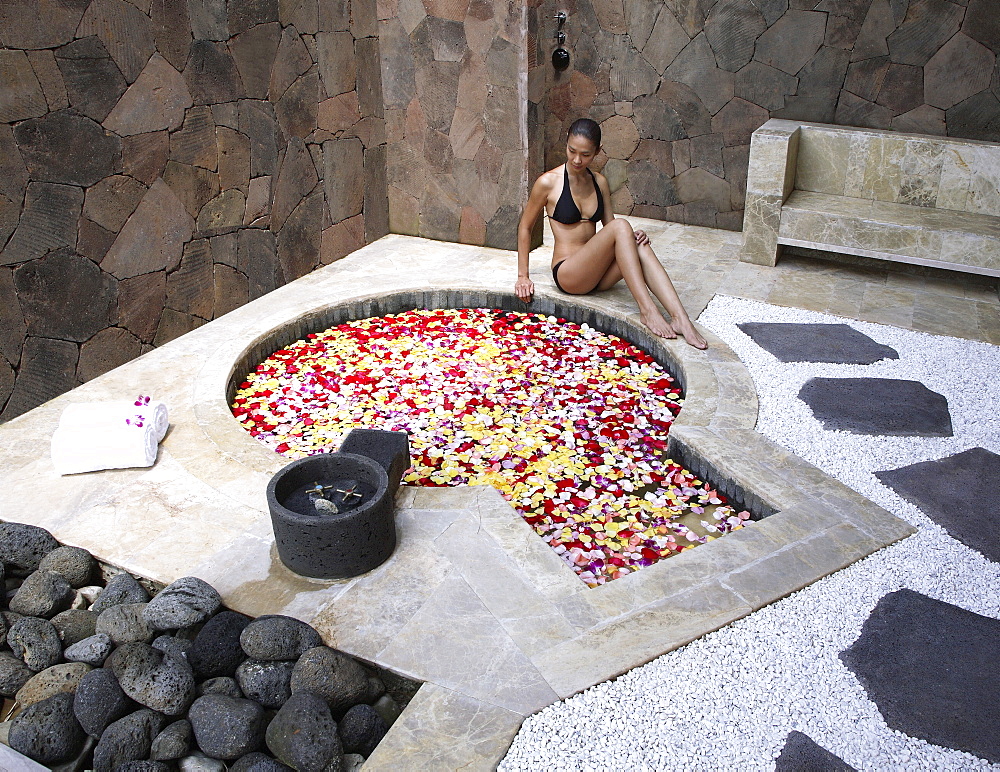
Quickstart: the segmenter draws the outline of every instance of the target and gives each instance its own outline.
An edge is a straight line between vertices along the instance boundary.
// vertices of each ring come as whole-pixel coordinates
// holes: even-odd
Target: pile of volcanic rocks
[[[49,532],[36,526],[0,522],[0,574],[5,590],[0,620],[0,694],[5,698],[0,740],[27,757],[52,768],[104,772],[268,772],[292,769],[307,772],[334,772],[359,768],[386,732],[418,685],[385,671],[375,671],[325,644],[310,625],[287,616],[250,617],[225,609],[215,588],[195,577],[184,577],[163,588],[99,564],[85,549],[60,545]]]

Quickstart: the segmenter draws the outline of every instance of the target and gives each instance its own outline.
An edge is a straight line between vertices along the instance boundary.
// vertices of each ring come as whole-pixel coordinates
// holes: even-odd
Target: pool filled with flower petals
[[[560,318],[490,309],[414,310],[340,324],[275,351],[239,384],[231,410],[249,433],[270,448],[291,458],[335,450],[351,427],[408,431],[413,465],[403,478],[406,484],[432,486],[489,484],[495,486],[544,540],[590,585],[594,587],[741,527],[751,516],[728,505],[723,495],[665,456],[669,429],[682,404],[681,391],[672,376],[648,354],[620,338]]]

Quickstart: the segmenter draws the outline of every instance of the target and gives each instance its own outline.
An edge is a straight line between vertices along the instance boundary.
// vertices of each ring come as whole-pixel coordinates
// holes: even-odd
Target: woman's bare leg
[[[672,328],[683,336],[688,344],[699,349],[707,349],[707,342],[694,326],[683,305],[666,271],[657,258],[650,245],[646,243],[638,248],[639,255],[646,283],[652,293],[656,297],[671,316]]]
[[[666,271],[659,262],[648,244],[638,248],[645,282],[653,294],[661,303],[671,316],[670,323],[672,328],[683,337],[688,344],[702,350],[707,348],[707,342],[692,324]],[[616,264],[611,266],[595,289],[599,291],[612,289],[623,277]]]
[[[568,292],[581,294],[594,290],[604,291],[611,288],[624,278],[629,289],[639,306],[643,323],[658,335],[673,339],[679,332],[691,346],[700,349],[707,348],[707,343],[692,324],[666,271],[660,263],[648,243],[640,247],[636,245],[634,232],[626,220],[617,219],[600,230],[586,245],[562,263],[559,274],[560,283]],[[665,320],[650,299],[650,290],[671,316],[671,323]],[[635,284],[629,281],[631,254],[635,255],[639,275]],[[598,240],[607,231],[607,236]]]
[[[662,316],[650,294],[632,227],[625,219],[615,219],[596,233],[586,244],[561,263],[559,271],[559,284],[568,292],[574,294],[584,294],[597,288],[602,289],[607,279],[616,276],[614,284],[622,277],[638,305],[642,321],[654,334],[668,338],[676,337],[676,331]]]

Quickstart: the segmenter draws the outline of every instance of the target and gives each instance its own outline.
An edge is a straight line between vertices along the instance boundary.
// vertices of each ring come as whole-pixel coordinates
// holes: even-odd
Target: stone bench
[[[809,248],[970,272],[1000,277],[1000,144],[776,119],[771,119],[752,134],[741,261],[773,266],[785,245]]]

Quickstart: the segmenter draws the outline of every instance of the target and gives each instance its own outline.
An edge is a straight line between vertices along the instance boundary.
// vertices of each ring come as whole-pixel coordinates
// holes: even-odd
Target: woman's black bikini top
[[[572,195],[568,174],[568,170],[564,165],[564,186],[552,214],[551,218],[563,224],[569,225],[577,223],[584,219],[581,212]],[[595,223],[603,220],[603,198],[599,187],[592,171],[588,169],[597,194],[597,207],[593,215],[587,219]]]

